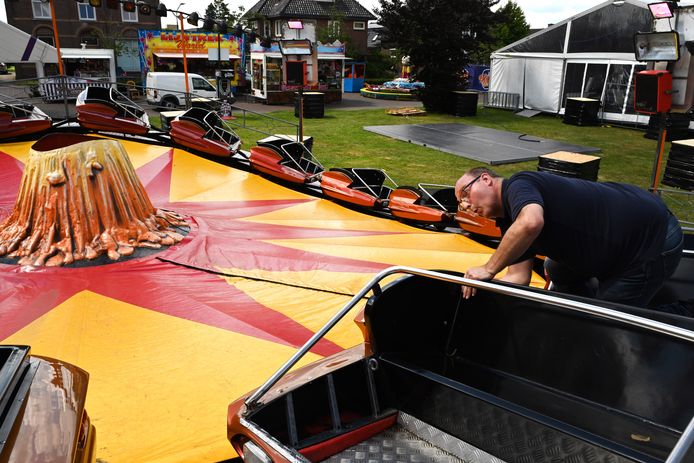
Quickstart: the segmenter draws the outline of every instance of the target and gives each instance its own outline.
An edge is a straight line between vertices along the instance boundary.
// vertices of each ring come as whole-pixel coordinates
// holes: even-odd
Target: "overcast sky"
[[[604,2],[600,0],[516,0],[525,13],[526,19],[532,28],[542,28],[550,24],[556,23]],[[180,10],[188,13],[196,11],[202,16],[207,6],[212,0],[186,0]],[[231,10],[236,10],[239,6],[243,6],[247,9],[257,2],[257,0],[226,0]],[[379,0],[357,0],[372,12],[379,4]],[[180,0],[162,0],[169,9],[176,9]],[[0,19],[6,21],[4,6],[4,1],[0,0]],[[680,2],[681,5],[692,4],[694,0]],[[501,0],[500,5],[505,4],[507,0]],[[169,18],[168,23],[174,23],[173,19]],[[152,0],[152,3],[157,3],[157,0]]]

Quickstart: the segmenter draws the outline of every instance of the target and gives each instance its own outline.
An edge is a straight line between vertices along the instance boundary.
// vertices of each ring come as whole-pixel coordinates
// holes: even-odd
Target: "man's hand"
[[[472,267],[467,270],[464,276],[466,278],[474,280],[487,281],[491,280],[496,275],[491,273],[484,267]],[[471,287],[467,286],[462,287],[463,298],[468,299],[476,294],[476,288]]]

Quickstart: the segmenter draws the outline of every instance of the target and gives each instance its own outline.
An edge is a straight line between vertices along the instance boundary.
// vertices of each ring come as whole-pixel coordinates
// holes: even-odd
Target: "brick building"
[[[115,3],[117,8],[108,8],[105,1],[99,6],[93,7],[88,2],[54,1],[56,19],[61,49],[65,48],[108,49],[114,50],[118,75],[128,74],[136,77],[140,77],[140,63],[137,43],[138,37],[138,29],[160,29],[160,19],[154,12],[143,5],[131,12],[125,11],[122,3]],[[50,4],[41,0],[21,1],[6,0],[5,5],[8,23],[45,42],[55,46]],[[66,75],[85,74],[96,78],[105,73],[104,64],[92,53],[90,57],[72,56],[63,60]],[[35,65],[17,65],[17,78],[32,77],[36,75]],[[46,65],[45,74],[57,74],[57,68],[53,65]]]

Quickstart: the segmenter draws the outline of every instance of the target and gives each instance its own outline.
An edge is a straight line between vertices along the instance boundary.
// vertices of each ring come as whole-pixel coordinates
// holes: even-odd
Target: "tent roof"
[[[57,50],[52,46],[38,39],[15,27],[4,22],[0,22],[0,62],[17,63],[23,62],[27,63],[57,63]]]
[[[612,0],[608,0],[596,6],[537,32],[498,50],[493,53],[560,53],[633,53],[633,35],[637,32],[651,29],[653,20],[646,4],[636,0],[625,0],[621,5],[615,5]],[[565,40],[568,31],[569,41]]]

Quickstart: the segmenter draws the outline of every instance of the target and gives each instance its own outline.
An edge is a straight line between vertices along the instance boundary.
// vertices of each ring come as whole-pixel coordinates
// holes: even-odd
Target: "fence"
[[[516,110],[520,109],[520,95],[516,93],[496,92],[490,91],[483,94],[483,106],[487,107],[503,109]]]
[[[65,99],[74,99],[88,86],[93,86],[108,87],[113,84],[109,81],[96,80],[70,77],[51,77],[53,78],[41,79],[38,90],[43,100],[47,102],[52,102],[61,101]]]

